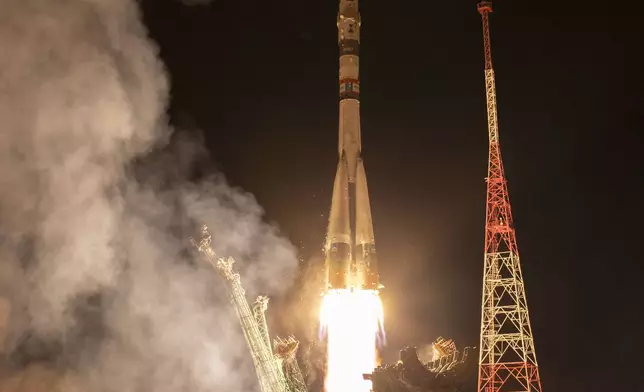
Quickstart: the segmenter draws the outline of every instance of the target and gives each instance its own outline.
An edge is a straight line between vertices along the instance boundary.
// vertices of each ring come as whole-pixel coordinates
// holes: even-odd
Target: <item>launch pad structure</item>
[[[307,392],[306,385],[297,361],[296,354],[299,343],[291,336],[285,339],[276,338],[274,342],[275,353],[271,347],[269,330],[266,322],[265,313],[267,309],[268,297],[259,295],[253,305],[252,311],[245,297],[245,291],[241,284],[240,275],[234,271],[232,266],[235,260],[231,257],[225,258],[217,256],[211,246],[211,236],[204,224],[199,241],[191,240],[192,244],[219,273],[227,283],[231,298],[236,310],[256,371],[261,392]]]
[[[299,343],[292,335],[284,339],[276,337],[274,341],[274,352],[271,348],[269,332],[265,316],[268,303],[268,296],[258,296],[251,309],[245,297],[245,292],[241,284],[240,275],[233,270],[232,266],[235,260],[231,257],[226,258],[218,257],[211,247],[211,237],[205,224],[202,228],[200,241],[191,240],[192,244],[219,273],[227,283],[231,298],[236,310],[256,371],[261,392],[308,392],[306,383],[300,369],[296,355]],[[467,346],[461,354],[452,341],[439,338],[433,343],[434,359],[426,364],[421,363],[414,348],[408,347],[402,350],[400,360],[396,365],[386,365],[377,367],[371,374],[365,374],[364,378],[372,381],[372,392],[458,392],[463,382],[467,377],[471,349]]]
[[[465,347],[462,351],[458,350],[453,342],[439,337],[432,345],[434,355],[431,361],[424,363],[420,361],[415,347],[406,347],[401,350],[399,360],[396,364],[379,366],[370,374],[363,375],[365,379],[372,380],[372,392],[459,392],[475,373],[476,361],[474,357],[475,348]]]
[[[307,392],[307,386],[299,366],[296,355],[299,343],[292,335],[286,338],[276,337],[273,342],[274,351],[270,344],[270,335],[265,316],[268,303],[268,296],[258,296],[251,308],[246,299],[239,274],[233,270],[232,266],[235,260],[231,257],[225,258],[217,256],[211,246],[211,237],[205,224],[202,228],[200,241],[191,240],[192,244],[219,273],[225,279],[256,370],[261,392]],[[364,378],[372,381],[372,392],[459,392],[462,384],[467,380],[472,357],[471,348],[467,347],[461,353],[452,341],[439,338],[433,343],[434,355],[432,361],[422,364],[418,358],[415,348],[409,347],[402,350],[400,360],[397,364],[379,366],[370,374],[364,374]]]

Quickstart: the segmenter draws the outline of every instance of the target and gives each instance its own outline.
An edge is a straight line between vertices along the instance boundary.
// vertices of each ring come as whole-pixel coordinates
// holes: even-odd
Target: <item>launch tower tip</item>
[[[479,12],[479,13],[483,14],[484,13],[488,13],[493,11],[492,8],[492,2],[483,0],[484,1],[480,1],[477,5],[477,8]]]

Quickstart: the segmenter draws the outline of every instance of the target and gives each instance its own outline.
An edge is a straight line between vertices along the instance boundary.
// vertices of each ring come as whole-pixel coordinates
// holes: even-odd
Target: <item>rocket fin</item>
[[[366,289],[377,290],[379,286],[378,268],[373,227],[369,197],[366,177],[366,173],[362,159],[359,159],[357,168],[356,191],[356,248],[355,252],[356,256],[356,262],[359,266],[358,269],[362,275],[361,279]]]

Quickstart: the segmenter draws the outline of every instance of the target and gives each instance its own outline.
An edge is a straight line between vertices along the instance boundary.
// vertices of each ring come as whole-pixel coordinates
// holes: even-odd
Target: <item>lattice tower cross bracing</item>
[[[284,392],[288,390],[284,377],[271,349],[270,342],[263,312],[266,308],[267,300],[260,296],[255,305],[256,313],[253,313],[245,297],[245,292],[241,284],[240,275],[233,270],[234,258],[217,257],[211,246],[211,237],[205,225],[202,229],[202,236],[199,242],[193,241],[194,246],[203,254],[211,265],[216,268],[223,278],[227,281],[231,299],[235,306],[245,338],[249,347],[251,355],[257,374],[261,392]]]
[[[266,320],[266,313],[269,297],[259,295],[251,308],[245,298],[245,293],[238,273],[233,270],[233,258],[219,258],[211,247],[211,237],[206,226],[203,226],[199,242],[192,239],[193,244],[197,250],[203,254],[208,262],[218,271],[228,284],[232,302],[235,306],[256,370],[261,392],[307,392],[307,386],[298,364],[296,354],[299,343],[292,335],[285,339],[275,338],[275,354],[271,348],[270,335]]]
[[[536,392],[542,391],[534,344],[515,234],[507,185],[504,173],[499,144],[495,79],[492,61],[488,14],[493,11],[491,2],[481,1],[478,5],[478,10],[482,16],[485,60],[485,73],[489,142],[486,213],[485,249],[478,387],[478,392],[515,392],[519,391]]]

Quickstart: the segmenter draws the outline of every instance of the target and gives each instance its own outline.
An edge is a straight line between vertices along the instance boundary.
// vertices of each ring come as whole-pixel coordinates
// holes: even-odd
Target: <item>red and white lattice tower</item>
[[[504,173],[499,144],[497,121],[497,110],[494,73],[492,65],[488,16],[493,9],[490,1],[481,1],[477,7],[482,17],[484,38],[486,90],[489,140],[489,154],[487,186],[484,275],[483,286],[478,388],[478,392],[542,392],[523,279],[513,223],[507,185]]]

